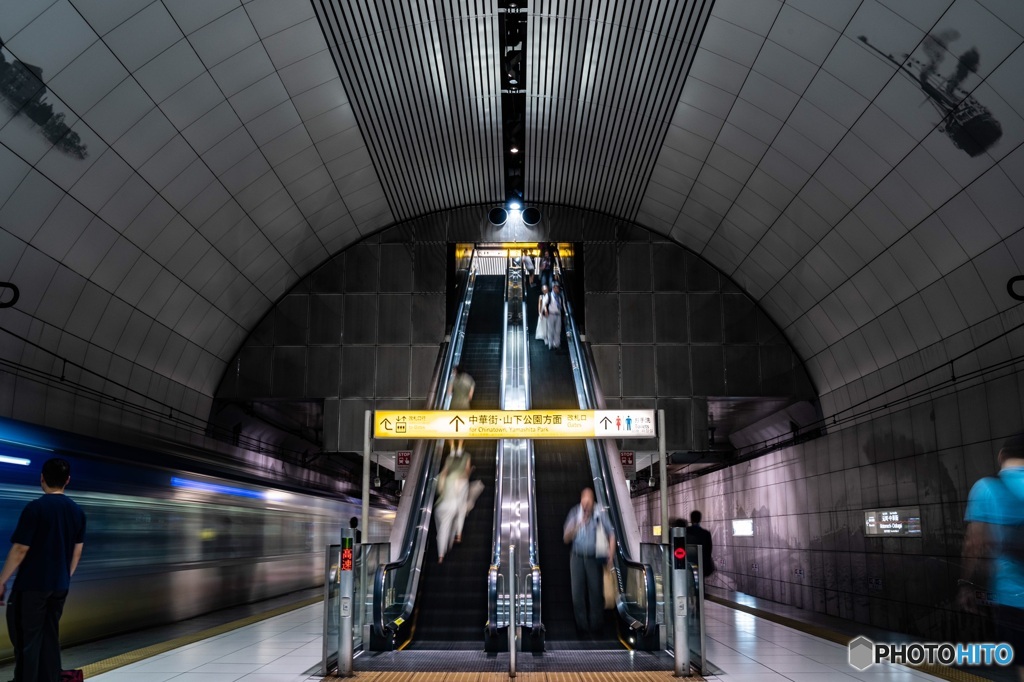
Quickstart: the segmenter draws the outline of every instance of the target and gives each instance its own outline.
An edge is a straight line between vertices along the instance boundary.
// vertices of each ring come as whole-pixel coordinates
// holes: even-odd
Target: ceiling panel
[[[368,3],[357,0],[60,0],[7,4],[0,28],[8,86],[0,112],[0,276],[24,278],[34,290],[19,313],[45,322],[103,367],[202,410],[225,361],[274,300],[332,253],[383,227],[427,213],[499,201],[504,197],[497,3],[482,0]],[[945,354],[945,343],[981,343],[1003,324],[1005,280],[1024,264],[1024,85],[1024,10],[1010,0],[944,0],[908,3],[891,0],[663,0],[606,4],[591,0],[537,0],[528,6],[525,200],[582,207],[647,226],[700,253],[746,288],[776,319],[827,391],[876,371],[888,378]]]

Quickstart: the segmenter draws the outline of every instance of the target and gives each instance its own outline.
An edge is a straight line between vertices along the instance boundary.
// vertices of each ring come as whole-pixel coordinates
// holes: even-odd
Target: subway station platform
[[[97,682],[307,682],[324,679],[321,670],[323,607],[321,602],[250,624],[240,626],[145,658],[143,650],[85,666],[86,677]],[[847,664],[847,647],[746,612],[707,602],[708,657],[715,671],[702,679],[742,682],[915,682],[942,679],[903,666],[879,665],[860,673]],[[673,659],[665,654],[619,650],[578,652],[556,651],[539,655],[519,654],[517,678],[526,682],[642,682],[672,679]],[[466,651],[400,651],[386,654],[358,653],[354,662],[357,679],[375,682],[497,682],[508,678],[508,655]]]

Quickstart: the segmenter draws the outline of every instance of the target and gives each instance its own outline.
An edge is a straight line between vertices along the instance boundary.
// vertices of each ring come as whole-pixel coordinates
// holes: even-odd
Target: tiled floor
[[[847,648],[746,613],[708,602],[706,616],[708,660],[722,670],[722,674],[706,678],[723,682],[855,682],[915,682],[936,681],[940,679],[901,666],[875,665],[860,673],[847,663]]]
[[[322,654],[323,604],[316,604],[165,653],[89,679],[98,682],[230,682],[243,679],[247,682],[304,682],[309,679],[321,680],[320,676],[311,677],[305,673],[320,663]]]
[[[322,679],[309,673],[321,660],[322,605],[311,606],[165,653],[90,679],[99,682],[233,682],[244,679],[248,682],[303,682]],[[847,648],[718,604],[707,603],[708,658],[722,673],[706,678],[723,682],[922,682],[939,679],[906,668],[886,665],[875,666],[862,673],[847,665]],[[671,670],[671,660],[666,658],[666,668]],[[360,676],[377,674],[364,672]]]

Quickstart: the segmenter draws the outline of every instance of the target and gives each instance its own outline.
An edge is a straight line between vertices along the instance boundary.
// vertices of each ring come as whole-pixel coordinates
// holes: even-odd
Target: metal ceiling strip
[[[369,153],[378,171],[383,190],[396,220],[403,220],[404,212],[400,209],[399,196],[395,191],[396,170],[393,156],[389,152],[388,146],[382,143],[382,136],[375,119],[367,106],[367,94],[365,90],[374,79],[355,77],[354,70],[358,73],[369,74],[368,65],[357,50],[353,49],[351,41],[345,40],[343,36],[357,35],[352,13],[343,11],[335,0],[314,0],[314,6],[337,69],[351,101],[354,115],[364,135]]]
[[[632,217],[636,215],[646,187],[648,178],[657,159],[657,152],[663,142],[683,88],[689,62],[686,55],[693,53],[688,49],[677,49],[678,44],[673,36],[679,36],[683,46],[689,47],[688,41],[693,39],[694,19],[701,14],[693,11],[699,2],[691,2],[676,6],[671,15],[662,16],[663,28],[659,32],[664,38],[658,48],[658,58],[670,60],[671,66],[663,70],[648,68],[648,77],[640,91],[651,91],[653,103],[658,105],[647,119],[647,125],[626,145],[630,152],[630,165],[637,171],[630,176],[631,187],[623,187],[619,195],[621,203],[616,209],[615,214]]]

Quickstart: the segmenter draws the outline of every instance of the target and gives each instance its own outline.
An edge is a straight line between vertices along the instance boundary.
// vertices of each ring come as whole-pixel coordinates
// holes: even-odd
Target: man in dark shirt
[[[703,567],[703,573],[705,578],[711,575],[714,571],[714,566],[711,559],[713,544],[711,532],[701,526],[702,514],[700,510],[692,510],[690,516],[691,523],[686,532],[687,543],[701,546],[701,559]]]
[[[59,639],[59,623],[71,578],[76,569],[82,553],[86,522],[85,515],[76,503],[64,495],[64,490],[70,479],[70,464],[63,459],[53,458],[43,465],[40,484],[45,494],[25,506],[11,540],[12,546],[0,575],[0,605],[4,604],[7,582],[17,570],[17,576],[7,602],[7,624],[15,655],[15,682],[57,682],[62,672]]]

